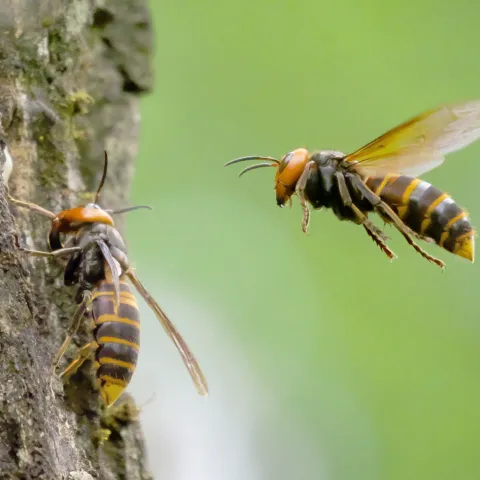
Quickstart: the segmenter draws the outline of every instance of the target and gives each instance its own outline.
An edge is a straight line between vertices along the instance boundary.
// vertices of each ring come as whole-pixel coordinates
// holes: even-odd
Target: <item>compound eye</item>
[[[293,152],[289,152],[289,153],[285,155],[281,161],[279,168],[279,173],[281,173],[287,166],[291,159],[293,155]]]

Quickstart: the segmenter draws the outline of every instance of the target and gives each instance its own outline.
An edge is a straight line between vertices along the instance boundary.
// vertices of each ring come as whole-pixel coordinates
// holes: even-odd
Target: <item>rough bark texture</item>
[[[50,210],[58,211],[84,202],[88,193],[95,189],[101,175],[104,149],[109,153],[110,171],[100,202],[106,207],[126,205],[139,136],[139,95],[151,89],[151,28],[145,0],[1,0],[0,12],[0,139],[5,141],[15,162],[9,184],[11,196],[37,203]],[[142,437],[133,401],[129,397],[107,411],[101,406],[87,363],[65,386],[57,379],[53,397],[49,388],[49,371],[56,349],[61,345],[74,308],[75,290],[63,287],[63,266],[57,261],[30,258],[18,251],[18,245],[45,250],[49,221],[44,217],[9,205],[5,199],[5,188],[0,181],[0,425],[0,479],[151,479],[146,469]],[[75,339],[76,346],[85,344],[90,334],[85,324]],[[67,353],[67,361],[75,355],[72,347]],[[0,152],[0,165],[4,163],[4,155]]]

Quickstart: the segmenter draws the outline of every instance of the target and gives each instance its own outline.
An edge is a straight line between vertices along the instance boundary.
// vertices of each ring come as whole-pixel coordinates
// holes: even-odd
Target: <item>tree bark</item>
[[[92,200],[87,194],[97,188],[103,167],[103,149],[109,153],[109,172],[100,203],[106,207],[126,206],[139,137],[139,96],[152,88],[151,53],[151,25],[145,0],[2,0],[0,11],[0,140],[5,142],[13,160],[13,170],[8,182],[11,195],[19,199],[36,203],[55,212]],[[18,246],[47,250],[46,235],[51,221],[39,215],[10,205],[6,200],[4,185],[0,182],[0,428],[0,479],[152,479],[147,472],[137,407],[128,395],[108,410],[102,406],[87,364],[68,382],[54,381],[55,396],[49,389],[49,372],[54,355],[61,344],[75,308],[76,289],[63,287],[63,269],[60,261],[30,258],[18,250]],[[79,347],[90,339],[89,327],[85,321],[73,343]],[[5,166],[5,151],[0,150],[0,166]],[[72,347],[65,356],[71,361],[75,353]]]

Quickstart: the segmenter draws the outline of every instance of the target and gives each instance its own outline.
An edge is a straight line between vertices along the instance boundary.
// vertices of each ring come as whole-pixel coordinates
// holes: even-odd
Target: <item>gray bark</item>
[[[139,96],[152,87],[151,54],[151,25],[145,0],[2,0],[0,11],[0,139],[5,141],[15,162],[8,186],[13,197],[37,203],[56,212],[91,200],[86,194],[96,189],[102,170],[104,148],[109,152],[110,170],[100,203],[106,207],[126,206],[137,148],[139,131]],[[142,435],[134,402],[128,395],[106,412],[99,399],[87,365],[66,384],[56,380],[54,397],[49,390],[49,371],[54,354],[62,342],[73,311],[76,290],[63,287],[63,271],[60,261],[28,258],[18,250],[18,245],[45,250],[49,219],[10,205],[6,202],[4,185],[0,182],[0,439],[0,479],[151,479],[147,472]],[[76,347],[86,343],[90,337],[89,325],[84,324],[75,340]],[[67,361],[74,357],[73,347],[67,353]],[[0,153],[1,166],[6,157]]]

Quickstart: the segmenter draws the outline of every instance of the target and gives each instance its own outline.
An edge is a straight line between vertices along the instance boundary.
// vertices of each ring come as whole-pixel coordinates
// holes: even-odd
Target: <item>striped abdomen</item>
[[[429,238],[448,251],[474,262],[474,232],[469,220],[465,211],[460,208],[450,196],[442,192],[430,184],[417,178],[401,175],[388,175],[383,177],[371,177],[367,179],[366,185],[395,211],[405,224],[422,237]]]
[[[96,357],[97,377],[100,383],[100,392],[107,406],[113,404],[127,386],[131,379],[135,370],[138,357],[140,336],[140,330],[139,313],[135,297],[132,292],[129,284],[121,276],[120,281],[120,304],[116,315],[114,308],[114,288],[112,283],[106,280],[99,283],[93,291],[92,313],[95,324],[94,336],[97,344]]]

